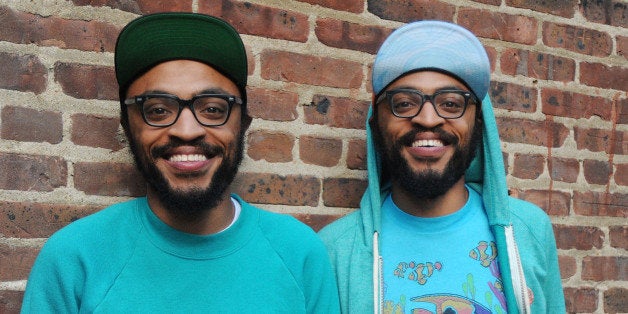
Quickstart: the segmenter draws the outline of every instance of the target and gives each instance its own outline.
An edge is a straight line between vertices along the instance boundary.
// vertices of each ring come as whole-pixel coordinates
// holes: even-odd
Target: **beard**
[[[460,147],[458,138],[438,128],[428,130],[419,126],[403,136],[390,145],[385,144],[376,120],[373,129],[379,153],[382,159],[383,171],[383,177],[398,183],[399,187],[411,194],[421,198],[431,200],[443,195],[462,178],[475,156],[477,150],[482,139],[481,126],[476,120],[469,143]],[[444,140],[455,147],[454,153],[442,171],[431,169],[415,172],[410,166],[408,162],[401,154],[402,148],[411,145],[417,133],[429,131],[439,135]]]
[[[177,216],[184,217],[192,217],[215,208],[223,198],[227,189],[237,174],[238,168],[243,158],[243,145],[244,131],[240,131],[234,152],[229,157],[222,147],[211,145],[206,143],[200,139],[193,142],[185,142],[175,139],[171,140],[168,144],[151,149],[150,154],[154,160],[162,156],[172,148],[184,145],[197,147],[206,156],[223,156],[223,161],[214,173],[210,184],[206,187],[197,186],[186,189],[177,189],[172,187],[164,175],[140,148],[133,137],[128,137],[135,162],[136,168],[140,171],[150,187],[166,210]],[[191,173],[190,178],[197,176]]]

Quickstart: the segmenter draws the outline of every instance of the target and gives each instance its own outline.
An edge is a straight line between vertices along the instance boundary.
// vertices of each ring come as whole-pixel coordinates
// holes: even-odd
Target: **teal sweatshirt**
[[[498,261],[509,313],[565,313],[565,306],[553,229],[548,216],[538,206],[508,196],[504,166],[498,130],[490,100],[487,95],[482,103],[483,125],[483,141],[481,149],[465,174],[466,184],[481,194],[491,229],[494,235],[498,252]],[[342,313],[381,313],[382,294],[378,237],[381,229],[381,204],[390,192],[390,185],[386,182],[380,184],[381,166],[368,121],[372,114],[372,106],[367,121],[367,151],[368,187],[361,200],[360,209],[332,223],[319,232],[328,249],[337,280]]]
[[[338,301],[335,282],[324,245],[312,230],[292,217],[260,210],[232,195],[241,205],[241,214],[232,226],[218,234],[203,236],[184,233],[171,228],[153,214],[145,197],[114,205],[71,224],[56,233],[48,240],[38,257],[29,277],[22,307],[22,313],[309,313],[338,313]]]

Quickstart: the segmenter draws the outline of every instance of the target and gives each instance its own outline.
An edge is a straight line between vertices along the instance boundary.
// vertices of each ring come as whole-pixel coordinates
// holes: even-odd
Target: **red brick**
[[[628,249],[628,225],[624,225],[620,226],[609,226],[609,233],[610,243],[611,247],[617,248],[621,248],[625,250]]]
[[[419,20],[433,19],[437,20],[452,21],[455,13],[455,6],[444,2],[431,0],[367,0],[367,8],[369,12],[385,20],[392,20],[402,22],[409,22]]]
[[[359,139],[352,139],[354,140],[349,140],[346,164],[349,169],[358,170],[366,170],[367,168],[366,163],[367,165],[366,148],[366,141]]]
[[[179,0],[175,1],[163,0],[134,0],[138,5],[142,13],[146,14],[162,12],[191,12],[193,9],[192,4],[194,0]],[[116,3],[120,2],[122,1],[117,0]]]
[[[64,93],[70,96],[81,99],[92,99],[115,100],[119,100],[118,88],[113,67],[108,67],[70,63],[57,62],[54,67],[55,75],[55,79],[61,86]]]
[[[571,197],[568,193],[557,191],[533,190],[528,190],[524,191],[518,191],[517,197],[535,204],[540,207],[551,216],[568,216],[570,207]]]
[[[24,291],[14,291],[6,290],[4,291],[0,290],[0,313],[9,314],[19,314],[20,312]]]
[[[582,260],[582,273],[581,275],[583,280],[603,281],[610,280],[619,280],[621,281],[628,280],[628,256],[585,256]]]
[[[588,129],[577,127],[574,127],[574,135],[578,149],[581,150],[586,149],[592,152],[605,152],[608,154],[618,154],[623,155],[628,153],[628,139],[624,137],[626,133],[619,131],[614,131],[598,129]]]
[[[590,216],[598,216],[621,217],[625,218],[628,217],[628,194],[613,193],[595,192],[590,191],[582,192],[574,191],[573,204],[574,210],[577,215]]]
[[[138,14],[142,13],[141,9],[139,8],[138,1],[130,1],[108,0],[72,0],[72,3],[76,6],[81,6],[104,7],[110,7],[116,9],[133,13]],[[177,3],[183,1],[178,1],[173,3]],[[151,2],[157,2],[156,0]]]
[[[566,306],[567,313],[592,313],[596,311],[598,307],[598,293],[599,293],[597,289],[585,287],[581,288],[577,288],[565,287],[564,291]]]
[[[628,28],[628,4],[619,0],[598,1],[596,0],[582,0],[581,3],[582,13],[587,20],[598,23],[601,23],[613,26]]]
[[[247,108],[249,115],[254,118],[258,118],[266,120],[281,121],[294,121],[298,116],[297,110],[298,94],[292,92],[272,90],[260,88],[253,88],[249,87],[247,94],[248,99]]]
[[[480,10],[471,8],[460,8],[458,15],[458,24],[468,29],[477,36],[505,41],[531,45],[535,44],[537,40],[537,31],[538,27],[537,22],[534,18],[520,15],[512,15],[484,10]]]
[[[318,5],[336,10],[345,11],[355,13],[360,13],[364,11],[364,1],[360,0],[300,0],[298,1],[309,3],[314,5]]]
[[[618,185],[628,186],[628,163],[624,164],[618,164],[616,165],[616,169],[614,177],[615,181]]]
[[[368,184],[366,180],[359,179],[339,178],[326,178],[323,183],[323,201],[325,206],[336,207],[358,208],[363,194]]]
[[[82,191],[89,195],[122,196],[143,196],[146,192],[146,184],[141,175],[132,164],[127,164],[104,162],[79,162],[74,165],[74,185],[77,190]]]
[[[4,27],[0,28],[0,39],[19,44],[36,44],[40,46],[55,46],[66,49],[75,49],[84,51],[105,52],[113,52],[115,44],[120,28],[115,25],[98,21],[71,20],[58,17],[44,17],[37,15],[12,10],[6,7],[0,6],[0,18],[3,22]]]
[[[325,19],[318,19],[316,23],[315,32],[317,37],[320,42],[328,46],[365,52],[375,54],[383,42],[393,30],[377,26],[363,25],[327,18]]]
[[[514,143],[522,143],[545,147],[561,147],[569,134],[569,129],[562,124],[549,121],[535,121],[512,118],[497,118],[500,136],[503,141]]]
[[[3,107],[1,115],[1,137],[5,139],[26,142],[47,142],[53,144],[57,144],[61,142],[63,138],[63,124],[61,114],[57,112],[45,111],[40,111],[29,108],[19,107]]]
[[[575,77],[575,61],[573,60],[553,55],[530,51],[526,50],[509,48],[502,53],[501,63],[501,71],[505,74],[514,76],[519,75],[540,79],[564,82],[572,82]]]
[[[88,215],[96,211],[101,208],[93,205],[71,205],[24,202],[14,202],[0,201],[0,233],[7,237],[20,238],[46,238],[50,236],[55,232],[70,223],[78,219]]]
[[[628,124],[628,98],[621,100],[618,105],[617,112],[617,123],[620,124]]]
[[[34,155],[27,155],[7,153],[0,153],[0,189],[30,191],[51,191],[59,187],[65,186],[67,179],[67,166],[65,160],[59,157],[55,157]]]
[[[608,161],[588,160],[583,160],[583,166],[584,174],[586,181],[590,184],[594,184],[607,185],[610,181],[612,174],[612,165]]]
[[[300,137],[299,142],[299,150],[300,158],[304,163],[317,165],[321,166],[330,167],[337,165],[340,159],[342,152],[342,141],[338,139],[328,138],[321,138],[314,136],[309,136],[305,135]]]
[[[601,57],[605,57],[610,55],[612,51],[612,39],[608,34],[603,32],[571,25],[567,25],[545,22],[543,25],[543,43],[549,47],[560,48],[583,54]]]
[[[45,91],[47,83],[47,71],[45,67],[37,57],[33,55],[20,55],[4,52],[0,52],[0,88],[20,91],[25,92],[31,92],[39,94]],[[4,28],[4,26],[0,29],[0,33]],[[2,16],[0,10],[0,20]]]
[[[603,297],[604,307],[604,313],[628,313],[628,289],[621,287],[612,287],[605,291]]]
[[[569,18],[571,18],[574,16],[575,10],[578,6],[578,1],[574,0],[553,1],[535,0],[507,0],[506,3],[509,6],[528,9],[538,12],[542,12]]]
[[[624,57],[624,58],[628,60],[628,37],[624,36],[617,36],[616,40],[617,44],[617,54]]]
[[[22,280],[28,277],[30,270],[39,251],[39,248],[13,246],[6,244],[0,244],[0,259],[3,263],[0,263],[0,280],[7,281]]]
[[[336,220],[342,216],[335,215],[330,215],[308,214],[292,214],[293,216],[309,226],[315,231],[319,232],[318,231],[330,223]]]
[[[556,239],[557,248],[566,250],[570,249],[585,250],[590,250],[594,248],[600,249],[602,247],[604,240],[604,232],[600,229],[596,227],[582,226],[554,225],[554,232]]]
[[[254,160],[259,160],[263,159],[269,162],[288,162],[293,160],[292,151],[295,140],[294,136],[284,133],[259,130],[258,131],[254,131],[249,134],[247,139],[248,147],[247,154]]]
[[[335,127],[351,129],[365,129],[367,115],[370,103],[349,98],[342,98],[320,95],[315,95],[310,104],[304,106],[304,119],[306,124],[317,124],[326,125],[331,127]]]
[[[362,72],[362,66],[360,63],[338,59],[323,57],[318,57],[288,52],[272,50],[266,50],[261,53],[261,75],[263,79],[332,87],[357,89],[361,86],[363,77]]]
[[[493,106],[499,108],[524,112],[535,112],[536,110],[537,89],[514,84],[493,81],[491,83],[489,92]]]
[[[515,153],[514,158],[514,165],[513,176],[523,179],[536,179],[543,173],[544,169],[545,160],[544,156],[540,155],[531,155]]]
[[[78,145],[103,148],[109,149],[113,151],[118,151],[126,146],[126,141],[123,133],[118,131],[120,125],[119,118],[113,118],[83,114],[75,114],[71,116],[72,124],[71,138],[72,142]]]
[[[239,33],[253,35],[270,38],[282,39],[299,42],[306,42],[309,34],[309,27],[308,16],[302,13],[275,8],[247,2],[224,0],[212,1],[200,1],[199,6],[199,12],[219,16],[234,26]]]
[[[577,269],[577,265],[576,260],[573,256],[569,256],[559,255],[558,258],[559,265],[560,269],[561,279],[568,279],[572,277],[576,274]]]
[[[548,167],[550,176],[552,180],[565,182],[570,183],[574,183],[577,181],[578,175],[580,171],[580,165],[578,159],[563,158],[553,157],[548,160]]]
[[[274,174],[248,173],[241,172],[236,177],[232,186],[233,190],[245,200],[252,203],[265,204],[272,204],[298,206],[317,206],[318,204],[321,187],[320,180],[312,176],[294,175],[282,176]]]
[[[581,83],[591,86],[609,89],[614,89],[620,91],[625,91],[628,84],[628,67],[612,66],[608,66],[604,64],[596,63],[582,62],[580,65],[580,79]],[[595,75],[591,75],[591,73],[595,73]]]
[[[604,120],[609,121],[611,120],[612,103],[608,98],[592,96],[549,88],[545,88],[541,90],[542,108],[542,112],[547,115],[575,118],[590,118],[593,116],[597,116]]]

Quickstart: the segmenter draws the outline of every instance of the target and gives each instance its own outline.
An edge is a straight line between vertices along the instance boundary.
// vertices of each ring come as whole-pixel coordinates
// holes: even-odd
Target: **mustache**
[[[183,146],[191,146],[197,148],[200,152],[202,154],[209,157],[213,156],[222,155],[225,153],[223,148],[219,146],[209,144],[199,139],[191,142],[182,141],[175,138],[166,144],[161,146],[157,146],[151,149],[151,155],[155,158],[164,158],[168,157],[170,151],[178,147]]]
[[[396,142],[397,145],[402,146],[411,146],[415,139],[417,134],[422,133],[430,132],[431,133],[437,134],[440,139],[445,143],[454,145],[458,144],[459,140],[456,136],[443,130],[441,127],[431,128],[426,128],[419,126],[417,126],[399,138]]]

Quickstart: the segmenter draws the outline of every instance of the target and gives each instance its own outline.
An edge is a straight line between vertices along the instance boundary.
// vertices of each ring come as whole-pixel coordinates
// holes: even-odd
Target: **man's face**
[[[140,105],[134,104],[128,107],[128,132],[130,144],[137,166],[149,184],[148,193],[149,201],[155,197],[167,210],[177,213],[193,213],[211,209],[223,198],[237,171],[238,166],[242,158],[244,127],[241,122],[242,108],[239,104],[233,106],[230,117],[224,125],[209,127],[200,125],[189,108],[184,108],[175,124],[167,127],[152,127],[143,121]],[[127,92],[127,98],[140,95],[157,93],[174,95],[182,99],[189,99],[201,93],[217,93],[241,96],[237,87],[233,82],[206,64],[187,60],[176,60],[159,64],[133,82]]]
[[[445,119],[438,116],[431,102],[426,102],[418,115],[412,118],[398,118],[392,114],[388,100],[378,103],[374,131],[383,164],[391,179],[393,184],[413,195],[426,199],[433,199],[442,195],[461,179],[474,156],[476,148],[481,139],[481,131],[479,126],[476,127],[476,106],[470,101],[466,111],[462,117],[455,119]],[[440,90],[457,90],[468,91],[464,84],[450,76],[438,72],[424,71],[410,74],[397,79],[386,90],[393,90],[402,88],[417,90],[424,94],[430,95]]]

